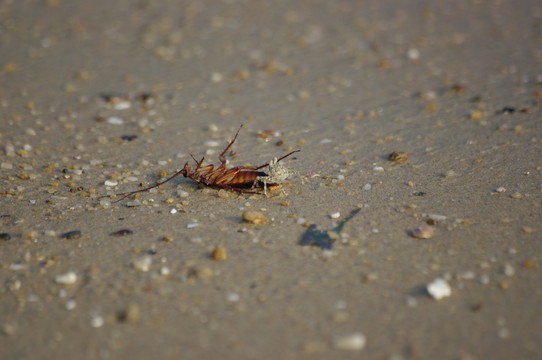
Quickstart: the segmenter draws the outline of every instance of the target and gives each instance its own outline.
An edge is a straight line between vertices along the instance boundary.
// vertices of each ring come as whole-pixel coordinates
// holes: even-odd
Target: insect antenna
[[[299,149],[297,150],[295,150],[285,155],[278,159],[277,159],[276,163],[277,163],[293,154],[302,150]],[[268,164],[270,163],[266,163],[266,164],[260,166],[254,169],[254,170],[258,170],[263,168],[270,165]]]
[[[168,182],[176,177],[181,174],[186,174],[186,170],[184,168],[174,174],[170,177],[149,187],[142,189],[130,192],[121,193],[119,194],[114,194],[117,196],[122,196],[121,198],[114,201],[111,203],[116,203],[121,201],[128,197],[138,193],[144,192],[152,189],[162,185]],[[111,195],[105,195],[98,198],[99,199],[106,197],[111,197]]]

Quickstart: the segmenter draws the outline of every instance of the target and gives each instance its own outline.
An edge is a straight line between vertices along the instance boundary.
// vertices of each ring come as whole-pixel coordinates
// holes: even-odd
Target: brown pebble
[[[420,239],[429,239],[433,237],[434,235],[434,229],[431,227],[420,226],[422,227],[417,227],[409,231],[409,235],[415,238]]]
[[[254,224],[258,225],[267,223],[267,218],[259,211],[253,210],[245,210],[242,215],[242,218],[245,222]]]
[[[532,260],[527,260],[523,263],[523,267],[526,268],[532,268],[536,267],[536,262]]]
[[[227,259],[227,252],[225,248],[221,247],[216,247],[212,250],[211,254],[211,258],[216,261],[223,261]]]

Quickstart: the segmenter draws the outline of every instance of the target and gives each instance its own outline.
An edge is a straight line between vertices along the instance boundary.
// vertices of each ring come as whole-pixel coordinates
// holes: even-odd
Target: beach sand
[[[542,4],[538,1],[289,1],[7,1],[0,5],[1,32],[0,95],[0,359],[484,359],[538,359],[542,351],[542,216],[541,212],[542,132]],[[302,150],[280,162],[296,173],[269,197],[212,189],[180,176],[154,190],[116,203],[100,196],[140,189],[175,173],[194,157],[218,165],[218,156],[243,123],[239,136],[228,155],[228,166],[262,165],[295,149]],[[242,219],[244,210],[258,210],[267,222],[255,225]]]

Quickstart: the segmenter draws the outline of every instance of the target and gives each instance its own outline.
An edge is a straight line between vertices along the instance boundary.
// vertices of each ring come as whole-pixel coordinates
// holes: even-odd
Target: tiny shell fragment
[[[434,229],[431,227],[420,226],[422,227],[417,227],[409,231],[409,235],[415,238],[420,239],[429,239],[433,237],[434,235]]]
[[[357,351],[362,350],[366,343],[366,339],[365,335],[359,332],[346,335],[340,337],[335,340],[335,348],[341,350]]]
[[[242,215],[242,219],[246,222],[258,225],[260,224],[264,224],[268,221],[267,220],[264,215],[260,212],[255,210],[245,210]]]
[[[427,285],[427,290],[430,296],[437,300],[439,300],[445,297],[447,297],[451,295],[451,288],[449,284],[443,279],[441,278],[437,278]]]
[[[71,271],[66,273],[58,275],[55,278],[55,282],[59,284],[65,285],[69,285],[74,284],[77,280],[77,275],[75,272]]]

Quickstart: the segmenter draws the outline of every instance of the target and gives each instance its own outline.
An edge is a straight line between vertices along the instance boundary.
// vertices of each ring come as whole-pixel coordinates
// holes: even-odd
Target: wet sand
[[[0,122],[0,284],[0,358],[5,359],[452,359],[537,359],[542,351],[541,198],[542,5],[537,1],[464,1],[428,3],[423,1],[313,1],[301,2],[227,1],[91,2],[50,0],[38,2],[6,2],[1,5]],[[244,127],[228,155],[229,166],[262,165],[295,149],[302,150],[280,162],[296,173],[269,197],[213,190],[180,176],[154,190],[116,203],[100,196],[136,190],[173,174],[193,157],[214,163],[242,123]],[[257,210],[268,220],[262,224],[246,223],[241,216],[245,210]],[[412,231],[422,227],[420,239]]]

